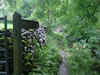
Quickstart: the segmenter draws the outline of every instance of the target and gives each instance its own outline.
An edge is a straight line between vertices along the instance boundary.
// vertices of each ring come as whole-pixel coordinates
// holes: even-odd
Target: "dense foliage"
[[[4,8],[3,6],[0,11],[9,11],[5,13],[7,14],[11,14],[15,11],[17,11],[22,14],[25,18],[29,19],[33,19],[39,21],[41,25],[42,24],[46,26],[47,26],[47,41],[46,46],[41,49],[37,44],[36,42],[36,54],[34,57],[33,63],[35,64],[36,68],[33,67],[32,72],[29,73],[29,75],[35,74],[42,75],[55,75],[55,73],[57,73],[58,69],[57,71],[59,60],[59,54],[58,54],[60,50],[64,50],[67,55],[66,54],[66,59],[69,69],[70,74],[73,75],[100,75],[99,69],[100,67],[100,25],[99,27],[100,21],[100,1],[98,0],[51,0],[27,0],[5,0],[4,3],[4,4],[9,7],[5,9]],[[9,16],[7,20],[11,20]],[[31,59],[28,57],[26,55],[26,60],[27,58]],[[5,15],[4,12],[3,15]]]

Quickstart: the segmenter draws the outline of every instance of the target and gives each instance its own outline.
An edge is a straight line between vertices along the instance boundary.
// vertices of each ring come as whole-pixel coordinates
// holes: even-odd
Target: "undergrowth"
[[[39,46],[36,42],[35,45],[35,49],[36,49],[34,53],[35,53],[33,59],[32,63],[33,61],[33,65],[32,72],[28,72],[30,73],[27,75],[58,75],[58,70],[60,58],[58,51],[58,49],[51,45],[50,44],[52,44],[52,40],[53,42],[52,38],[48,37],[50,38],[46,39],[50,41],[51,39],[51,43],[49,41],[49,44],[46,44],[47,45],[41,48]],[[48,43],[48,41],[46,42]]]
[[[91,49],[88,48],[89,44],[86,43],[84,39],[83,41],[79,42],[73,43],[73,47],[71,48],[67,48],[66,52],[69,54],[66,56],[66,60],[69,67],[69,69],[70,75],[100,75],[99,72],[98,72],[94,70],[93,71],[93,67],[95,67],[95,65],[93,65],[94,63],[98,61],[99,60],[95,61],[95,59],[96,58],[92,57]]]

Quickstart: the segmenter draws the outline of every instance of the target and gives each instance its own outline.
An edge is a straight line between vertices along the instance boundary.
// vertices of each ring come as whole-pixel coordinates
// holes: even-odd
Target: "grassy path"
[[[69,75],[68,68],[67,66],[65,57],[66,55],[65,51],[61,50],[60,53],[61,58],[61,62],[59,66],[59,75]]]

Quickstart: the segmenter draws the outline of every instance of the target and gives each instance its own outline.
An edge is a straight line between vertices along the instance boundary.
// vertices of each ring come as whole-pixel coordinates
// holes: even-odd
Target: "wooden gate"
[[[15,13],[13,16],[13,35],[12,33],[13,37],[13,59],[10,60],[13,60],[13,63],[10,64],[13,64],[13,71],[14,75],[22,75],[23,69],[23,65],[22,61],[23,61],[22,57],[22,53],[23,49],[22,51],[23,47],[22,49],[21,34],[21,30],[22,28],[27,29],[37,29],[39,27],[39,23],[36,21],[26,20],[22,19],[21,15],[16,12]],[[1,29],[0,32],[0,37],[4,38],[3,39],[3,41],[0,41],[0,75],[12,75],[10,71],[10,67],[12,66],[9,66],[9,62],[10,62],[9,60],[10,58],[8,54],[9,50],[8,52],[8,37],[7,22],[7,17],[5,16],[6,17],[2,17],[1,16],[0,21],[4,21],[4,28],[3,32]]]
[[[0,21],[4,21],[4,31],[0,30],[0,37],[2,38],[3,37],[4,38],[3,41],[0,42],[0,75],[9,75],[9,67],[8,60],[9,62],[8,58],[9,60],[8,55],[8,48],[7,39],[8,41],[7,36],[7,17],[5,16],[6,17],[2,17],[1,16]],[[0,27],[1,27],[1,26],[0,25]]]
[[[23,66],[22,59],[23,61],[22,56],[22,50],[23,52],[22,48],[21,35],[21,30],[22,28],[27,29],[37,29],[39,27],[39,23],[36,21],[26,20],[22,19],[21,15],[19,13],[15,12],[15,14],[13,16],[13,27],[14,35],[13,33],[14,37],[14,43],[13,41],[14,46],[13,44],[14,51],[13,55],[14,53],[14,75],[22,75],[23,70]]]

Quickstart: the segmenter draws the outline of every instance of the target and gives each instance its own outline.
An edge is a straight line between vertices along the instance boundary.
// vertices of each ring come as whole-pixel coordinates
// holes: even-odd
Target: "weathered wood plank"
[[[22,28],[27,29],[34,29],[34,30],[38,28],[39,27],[39,23],[36,21],[26,20],[22,19],[20,14],[16,12],[15,13],[13,16],[13,26],[14,36],[13,34],[14,40],[13,46],[14,48],[14,75],[21,75],[23,70],[22,67],[22,59],[23,61],[22,56],[22,50],[23,52],[22,48],[21,35],[21,30]]]
[[[20,29],[21,24],[20,23],[21,16],[19,14],[15,13],[13,16],[13,27],[14,35],[13,33],[14,41],[13,43],[14,49],[13,53],[14,51],[13,55],[14,53],[14,75],[21,75],[22,73],[22,55],[21,42]]]
[[[4,17],[0,17],[0,20],[4,20],[6,18]]]

